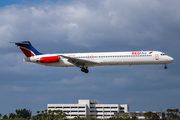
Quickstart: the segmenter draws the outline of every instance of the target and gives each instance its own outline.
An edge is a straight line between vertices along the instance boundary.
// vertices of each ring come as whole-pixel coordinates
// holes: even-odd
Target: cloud
[[[87,82],[86,78],[80,77],[81,76],[76,76],[72,79],[73,78],[69,79],[64,79],[59,81],[60,84],[80,84],[85,83],[86,80]]]
[[[179,61],[180,57],[178,54],[180,42],[180,28],[179,24],[180,18],[179,12],[180,8],[177,0],[171,1],[166,0],[162,1],[150,0],[145,1],[141,0],[134,1],[112,0],[99,0],[87,1],[80,0],[76,1],[69,1],[65,2],[61,1],[54,2],[32,2],[34,3],[8,5],[0,8],[0,48],[1,60],[0,64],[1,82],[1,86],[2,96],[6,97],[1,99],[3,104],[2,107],[7,109],[3,111],[8,113],[7,106],[11,101],[7,102],[14,94],[14,100],[13,104],[21,106],[19,100],[21,101],[23,97],[34,110],[41,108],[46,108],[46,104],[51,103],[75,103],[79,98],[90,99],[97,99],[108,104],[115,103],[130,103],[130,110],[140,110],[146,108],[150,110],[150,108],[159,110],[160,107],[168,108],[178,107],[180,96],[174,93],[179,92]],[[79,68],[74,67],[64,68],[59,68],[43,66],[35,64],[23,62],[21,58],[25,57],[19,49],[12,44],[6,43],[9,41],[22,41],[28,40],[41,52],[45,53],[90,52],[126,51],[143,50],[157,50],[162,51],[175,58],[175,61],[169,65],[167,70],[163,69],[164,65],[140,66],[113,66],[95,67],[89,68],[90,72],[87,74],[82,73]],[[169,98],[174,99],[172,104],[167,105]],[[33,105],[35,101],[40,101],[42,104]],[[153,106],[158,103],[160,105]],[[32,98],[33,102],[29,100]],[[162,103],[166,99],[168,100]]]
[[[23,92],[27,90],[27,88],[18,86],[12,86],[12,90],[14,91]]]
[[[39,102],[40,100],[40,102],[48,100],[50,97],[46,95],[38,95],[40,96],[36,96],[34,99],[34,101],[38,102],[37,101]]]
[[[17,85],[1,85],[1,91],[2,89],[5,93],[5,91],[8,92],[6,91],[17,92],[26,92],[28,88],[26,87],[21,86]]]
[[[126,87],[127,85],[131,84],[131,80],[126,77],[123,77],[119,78],[114,78],[113,82],[114,84],[122,87]]]
[[[115,45],[113,43],[134,46],[139,46],[144,44],[160,42],[165,41],[157,32],[162,34],[167,31],[167,28],[177,22],[179,18],[175,13],[171,14],[174,10],[179,9],[171,5],[166,8],[164,6],[167,2],[162,4],[158,1],[132,1],[132,3],[127,1],[111,1],[107,0],[105,1],[98,2],[97,6],[88,6],[88,3],[84,2],[79,2],[72,4],[64,5],[66,4],[46,4],[25,6],[23,5],[13,5],[1,8],[1,21],[0,27],[1,35],[0,39],[1,43],[1,47],[6,47],[5,43],[2,41],[9,41],[14,40],[18,41],[23,40],[29,40],[33,41],[40,40],[48,42],[50,39],[52,43],[53,42],[63,42],[65,41],[70,43],[76,45],[87,47],[99,46],[102,42],[106,42],[102,45]],[[166,17],[171,15],[173,19]]]

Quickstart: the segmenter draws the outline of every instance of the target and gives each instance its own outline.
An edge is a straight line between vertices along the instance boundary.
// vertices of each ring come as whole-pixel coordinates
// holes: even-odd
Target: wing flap
[[[88,60],[84,60],[76,58],[70,57],[63,55],[58,55],[60,56],[69,60],[67,61],[73,64],[78,67],[83,66],[88,66],[86,67],[96,65],[100,63]]]

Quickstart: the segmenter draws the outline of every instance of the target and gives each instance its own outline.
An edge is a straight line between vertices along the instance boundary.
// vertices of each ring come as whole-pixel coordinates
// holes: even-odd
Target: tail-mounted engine
[[[39,61],[37,62],[44,63],[52,63],[59,62],[59,56],[51,56],[47,57],[41,57]]]
[[[24,61],[27,62],[33,62],[46,63],[55,63],[61,61],[59,59],[61,58],[58,56],[49,56],[47,57],[43,57],[39,58],[33,57],[24,58]]]

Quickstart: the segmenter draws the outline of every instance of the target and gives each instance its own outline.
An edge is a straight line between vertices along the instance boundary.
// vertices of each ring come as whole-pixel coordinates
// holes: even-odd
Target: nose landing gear
[[[164,69],[167,69],[167,66],[165,65]]]
[[[89,71],[87,68],[86,66],[86,68],[82,67],[81,70],[83,72],[88,73]]]

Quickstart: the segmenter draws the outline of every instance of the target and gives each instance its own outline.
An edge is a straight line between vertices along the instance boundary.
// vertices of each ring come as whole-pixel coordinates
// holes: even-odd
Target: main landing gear
[[[165,65],[164,69],[167,69],[167,66]]]
[[[81,70],[83,72],[88,73],[89,71],[87,68],[86,66],[86,68],[82,67]]]

